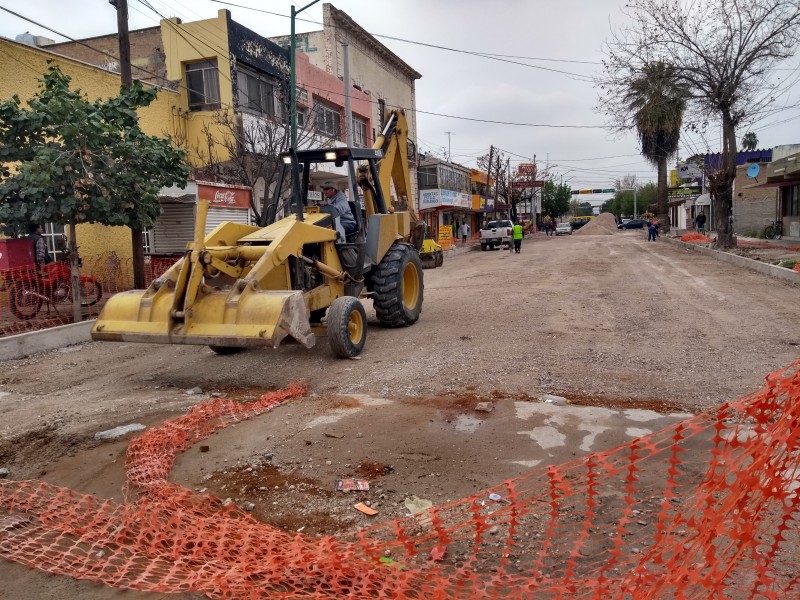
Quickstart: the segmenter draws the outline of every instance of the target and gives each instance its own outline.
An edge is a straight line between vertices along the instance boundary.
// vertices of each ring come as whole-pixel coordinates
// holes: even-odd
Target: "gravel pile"
[[[601,214],[582,227],[578,230],[574,232],[577,235],[611,235],[617,231],[617,225],[613,214],[609,213],[601,213]]]

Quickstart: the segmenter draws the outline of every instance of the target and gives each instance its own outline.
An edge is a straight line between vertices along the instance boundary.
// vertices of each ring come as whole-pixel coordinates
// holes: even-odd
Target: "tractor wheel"
[[[374,269],[371,277],[374,305],[379,323],[385,327],[400,327],[412,325],[418,320],[422,307],[424,286],[422,268],[419,256],[412,246],[401,242],[395,242],[378,266]]]
[[[366,313],[361,302],[356,298],[349,295],[335,299],[328,310],[327,334],[331,349],[334,355],[343,358],[352,358],[359,355],[364,347],[367,335],[367,324]]]
[[[245,350],[245,347],[227,346],[223,346],[209,345],[210,349],[217,354],[222,356],[236,354]]]
[[[443,264],[443,252],[438,250],[435,254],[435,266],[440,268]]]

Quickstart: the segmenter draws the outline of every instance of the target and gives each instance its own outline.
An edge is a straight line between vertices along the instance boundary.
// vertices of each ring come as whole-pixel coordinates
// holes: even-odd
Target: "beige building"
[[[350,16],[326,2],[323,6],[323,30],[296,35],[297,50],[307,56],[311,64],[342,80],[344,76],[344,43],[348,44],[349,70],[352,87],[368,96],[371,102],[370,120],[373,131],[365,136],[374,139],[383,126],[386,109],[401,108],[405,110],[409,126],[409,137],[415,148],[412,169],[412,189],[416,191],[416,147],[417,133],[415,81],[423,76],[406,63],[359,25]],[[289,35],[269,38],[287,49],[290,44]],[[325,90],[310,89],[309,94],[315,94]],[[414,206],[419,209],[417,197]]]

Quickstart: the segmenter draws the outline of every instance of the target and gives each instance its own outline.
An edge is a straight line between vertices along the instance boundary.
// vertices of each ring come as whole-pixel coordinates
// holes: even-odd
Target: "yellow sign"
[[[438,234],[438,242],[442,247],[444,249],[450,249],[452,246],[452,227],[448,225],[449,226],[440,226]]]

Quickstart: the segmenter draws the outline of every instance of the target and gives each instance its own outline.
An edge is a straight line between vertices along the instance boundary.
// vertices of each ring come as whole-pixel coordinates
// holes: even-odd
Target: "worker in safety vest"
[[[515,220],[514,224],[512,228],[512,234],[514,246],[515,253],[520,253],[521,248],[521,244],[523,237],[523,229],[518,220]]]

